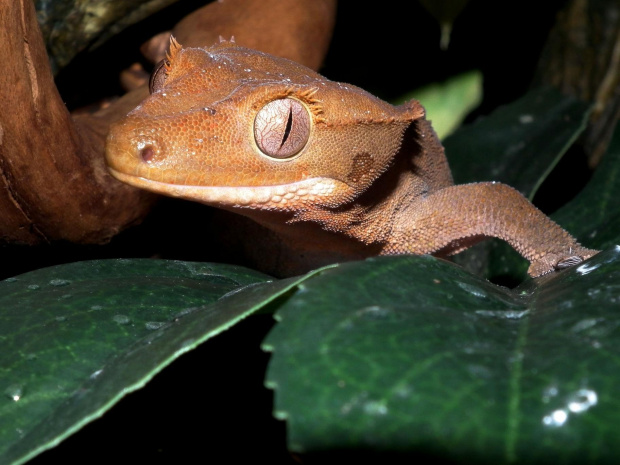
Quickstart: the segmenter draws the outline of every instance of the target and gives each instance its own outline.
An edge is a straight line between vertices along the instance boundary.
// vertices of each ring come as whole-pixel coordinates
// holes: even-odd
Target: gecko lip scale
[[[225,206],[261,208],[272,209],[276,208],[286,210],[289,203],[308,202],[313,202],[323,197],[330,197],[334,191],[342,187],[339,182],[332,179],[322,177],[308,179],[293,183],[281,185],[252,187],[240,186],[210,186],[180,185],[160,182],[120,172],[110,167],[109,172],[117,179],[130,185],[170,196],[192,200],[215,206]]]

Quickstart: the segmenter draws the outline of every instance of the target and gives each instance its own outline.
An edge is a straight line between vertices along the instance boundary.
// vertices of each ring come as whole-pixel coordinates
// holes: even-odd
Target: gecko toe
[[[561,259],[554,265],[555,270],[560,270],[565,269],[580,263],[584,261],[584,258],[580,256],[576,255],[572,255]]]

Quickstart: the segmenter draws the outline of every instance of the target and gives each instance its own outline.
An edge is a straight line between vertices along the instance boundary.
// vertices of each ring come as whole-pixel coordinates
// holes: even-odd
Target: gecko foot
[[[579,248],[570,250],[570,254],[563,255],[556,253],[549,253],[540,259],[532,262],[528,270],[528,274],[533,277],[537,277],[558,270],[562,270],[576,265],[597,254],[600,251],[580,247]]]

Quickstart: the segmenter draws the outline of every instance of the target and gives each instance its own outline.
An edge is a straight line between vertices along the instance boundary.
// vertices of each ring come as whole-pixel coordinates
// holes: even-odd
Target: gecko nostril
[[[141,158],[144,162],[149,163],[153,160],[155,153],[155,151],[153,147],[149,145],[146,146],[140,149],[139,154]]]

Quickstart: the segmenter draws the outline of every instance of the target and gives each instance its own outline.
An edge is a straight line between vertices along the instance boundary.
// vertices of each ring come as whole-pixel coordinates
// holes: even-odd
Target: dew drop
[[[12,283],[18,281],[18,279],[14,277],[10,277],[12,278],[8,278],[4,280],[7,283]]]
[[[67,317],[65,316],[58,316],[54,319],[59,322],[63,322],[67,320]]]
[[[530,114],[524,114],[519,116],[519,122],[522,124],[528,124],[533,122],[534,121],[534,117]]]
[[[548,403],[551,399],[557,396],[559,392],[559,391],[557,387],[558,386],[552,385],[546,388],[545,388],[542,395],[542,399],[544,403]]]
[[[166,322],[152,321],[150,321],[145,323],[145,326],[147,330],[156,330],[161,328],[166,325]]]
[[[128,316],[119,314],[112,317],[113,321],[119,324],[124,325],[130,323],[130,319]]]
[[[576,272],[582,275],[585,275],[590,273],[595,270],[600,266],[598,265],[593,265],[583,264],[576,268]]]
[[[554,411],[550,414],[545,416],[542,421],[544,425],[552,427],[559,427],[563,426],[566,422],[568,418],[568,412],[563,409],[559,409]]]
[[[182,349],[190,347],[195,343],[195,339],[193,338],[191,338],[186,340],[181,343],[181,347]]]
[[[388,409],[386,405],[385,406],[385,401],[368,401],[364,403],[363,408],[364,412],[370,415],[376,416],[380,415],[384,415],[388,413]]]
[[[27,286],[27,289],[30,290],[36,290],[40,289],[40,286],[36,284],[31,284]]]
[[[5,395],[10,399],[16,402],[20,400],[23,396],[23,388],[21,385],[17,384],[13,384],[8,387],[4,390]]]
[[[462,289],[477,297],[483,298],[487,296],[486,292],[485,292],[481,289],[475,286],[468,284],[469,283],[457,282],[458,286]]]
[[[49,283],[50,285],[58,287],[63,286],[65,286],[71,283],[71,281],[63,279],[51,279]]]
[[[89,308],[94,311],[98,311],[103,309],[103,306],[99,305],[93,305]]]
[[[528,315],[530,311],[528,310],[514,311],[516,310],[477,310],[475,313],[482,316],[499,318],[508,319],[516,319],[514,320],[520,319]]]
[[[390,310],[384,307],[373,305],[375,306],[369,306],[361,309],[356,312],[358,316],[362,316],[373,319],[379,319],[384,318],[390,314]]]
[[[571,329],[571,331],[576,333],[579,332],[586,330],[595,326],[600,320],[601,319],[593,318],[588,318],[580,321],[574,325]]]
[[[595,391],[588,389],[581,389],[577,391],[577,392],[570,396],[568,403],[568,411],[575,413],[581,413],[587,410],[598,403],[598,397]]]
[[[90,379],[96,379],[104,370],[102,369],[100,369],[94,372],[90,375]]]
[[[242,291],[244,291],[255,286],[258,286],[262,284],[261,282],[255,282],[257,283],[253,283],[246,285],[238,287],[232,290],[218,298],[218,300],[224,299],[229,297]]]

